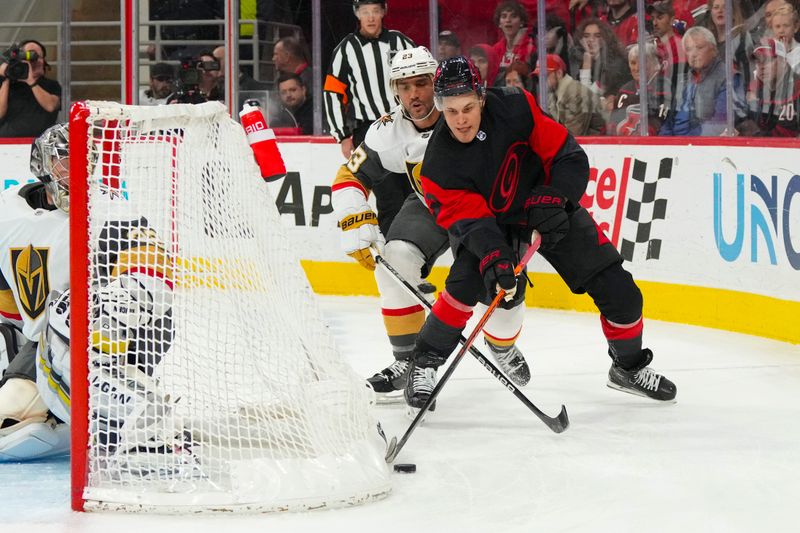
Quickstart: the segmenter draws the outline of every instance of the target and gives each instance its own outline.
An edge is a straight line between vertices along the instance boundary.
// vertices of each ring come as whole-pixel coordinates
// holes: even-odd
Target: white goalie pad
[[[62,423],[58,423],[52,418],[44,422],[29,424],[0,439],[0,462],[36,460],[68,454],[70,450],[70,434],[69,425]]]

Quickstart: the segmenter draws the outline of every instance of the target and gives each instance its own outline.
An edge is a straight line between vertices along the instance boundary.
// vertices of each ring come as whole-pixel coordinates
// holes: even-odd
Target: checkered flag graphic
[[[647,172],[647,163],[635,159],[629,187],[630,192],[625,217],[626,221],[624,227],[632,227],[634,231],[626,231],[621,241],[620,252],[624,259],[632,262],[638,245],[645,244],[644,260],[659,259],[662,240],[651,236],[655,221],[665,219],[667,208],[667,201],[662,180],[671,178],[673,158],[663,158],[660,163],[657,175],[653,178],[648,179]]]

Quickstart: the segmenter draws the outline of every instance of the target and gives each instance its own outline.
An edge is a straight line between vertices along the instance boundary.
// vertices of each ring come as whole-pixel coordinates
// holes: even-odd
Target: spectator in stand
[[[636,16],[636,8],[634,0],[606,0],[608,9],[605,15],[599,17],[604,21],[608,23],[624,48],[637,42],[638,28],[638,24]]]
[[[448,58],[460,56],[461,54],[461,45],[457,35],[454,32],[447,30],[439,32],[438,39],[437,61],[441,61]]]
[[[139,96],[139,105],[161,105],[166,104],[167,98],[174,90],[174,71],[173,67],[165,63],[156,63],[150,67],[150,75],[149,88],[141,88]]]
[[[536,44],[530,36],[527,26],[529,17],[524,7],[516,0],[502,0],[495,9],[493,20],[495,24],[504,35],[493,47],[500,61],[499,66],[501,74],[515,61],[520,61],[531,64],[531,60],[535,61]],[[486,79],[487,86],[494,86],[495,79]]]
[[[483,80],[486,86],[494,86],[494,81],[498,78],[499,66],[499,58],[494,48],[488,44],[482,43],[474,46],[469,50],[469,57],[478,69]]]
[[[791,7],[797,10],[797,0],[791,2],[787,0],[767,0],[757,12],[753,16],[755,27],[753,31],[754,36],[765,37],[771,37],[770,32],[771,21],[774,14],[785,7]]]
[[[571,77],[566,71],[566,65],[559,55],[547,54],[547,61],[548,113],[560,123],[564,125],[573,136],[600,135],[605,132],[605,121],[601,112],[598,97],[584,85]],[[533,73],[538,76],[540,72],[538,66]]]
[[[796,73],[800,73],[800,43],[795,39],[795,35],[800,27],[798,23],[798,12],[791,6],[787,5],[782,7],[773,14],[769,28],[771,36],[782,44],[785,54],[784,59]]]
[[[313,75],[312,70],[309,65],[309,55],[307,47],[304,42],[294,36],[288,36],[278,40],[274,46],[272,60],[277,70],[281,73],[291,74],[293,73],[299,75],[303,80],[305,87],[313,87]]]
[[[573,40],[576,43],[571,52],[570,72],[574,78],[578,80],[602,98],[601,102],[605,113],[610,112],[616,99],[616,95],[621,87],[631,79],[625,54],[618,40],[608,24],[596,18],[591,17],[582,20],[576,29]]]
[[[278,79],[277,84],[282,106],[281,113],[270,118],[269,125],[274,128],[287,127],[298,127],[304,135],[313,135],[313,104],[311,98],[308,98],[308,90],[300,76],[293,73],[282,73]]]
[[[46,60],[46,48],[36,40],[27,40],[20,43],[19,48],[13,51],[21,61],[20,65],[27,65],[27,76],[18,78],[14,76],[16,68],[9,71],[8,57],[12,52],[11,49],[5,52],[0,65],[0,137],[31,137],[38,136],[55,123],[61,106],[62,89],[58,81],[47,78],[45,74],[50,67]]]
[[[668,87],[669,94],[676,94],[678,90],[678,82],[685,77],[687,69],[685,53],[682,44],[681,37],[675,31],[674,25],[675,21],[675,11],[670,1],[666,0],[656,2],[649,6],[647,10],[652,22],[653,34],[658,40],[658,45],[661,50],[666,61],[664,73],[669,83]],[[635,80],[638,75],[634,75]]]
[[[745,24],[745,18],[751,15],[749,2],[739,0],[731,3],[733,7],[731,30],[731,47],[733,51],[733,58],[727,58],[733,61],[734,68],[743,76],[744,87],[748,86],[751,77],[750,56],[754,48],[754,41]],[[727,35],[725,31],[725,0],[708,0],[707,4],[709,15],[704,22],[703,26],[710,30],[716,39],[719,58],[725,58],[726,41]],[[749,12],[743,12],[745,2]]]
[[[390,111],[395,101],[389,86],[389,59],[397,52],[415,47],[415,43],[402,33],[384,28],[383,19],[386,13],[386,0],[353,0],[354,13],[359,22],[359,31],[347,35],[337,46],[332,55],[331,67],[324,84],[325,111],[331,134],[340,143],[343,156],[348,160],[352,153],[363,141],[369,126],[376,120]],[[352,113],[355,121],[354,129],[347,124],[348,106]],[[394,184],[400,180],[383,180],[388,184]],[[383,192],[387,197],[392,194],[388,192]]]
[[[520,61],[514,61],[506,71],[504,77],[504,85],[507,87],[516,87],[531,92],[531,72],[530,68],[527,64]]]
[[[712,32],[704,27],[696,26],[688,30],[682,39],[690,71],[678,101],[669,112],[659,131],[659,135],[702,136],[724,135],[727,125],[727,93],[724,64],[718,53],[716,41]],[[740,74],[734,73],[734,123],[744,117],[744,97]]]
[[[639,69],[641,63],[639,49],[636,45],[628,48],[628,61],[631,74],[633,79],[624,85],[620,90],[609,120],[608,131],[609,135],[641,135],[640,120],[642,103],[640,99]],[[656,44],[648,41],[645,45],[645,60],[642,66],[645,70],[647,82],[648,135],[657,135],[670,106],[669,102],[668,83],[662,74],[662,61],[659,56]]]
[[[752,136],[796,137],[800,134],[800,80],[786,60],[785,53],[780,42],[773,39],[767,39],[763,44],[756,47],[752,55],[755,67],[755,76],[747,95],[748,112],[747,117],[737,128],[739,135]]]

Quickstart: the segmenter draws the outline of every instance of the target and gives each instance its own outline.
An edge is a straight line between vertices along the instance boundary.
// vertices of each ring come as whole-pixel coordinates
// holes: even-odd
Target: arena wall
[[[635,145],[624,139],[581,139],[591,164],[590,183],[582,202],[622,254],[645,295],[645,317],[747,333],[800,344],[800,165],[796,143],[747,139],[638,139]],[[339,236],[331,206],[330,184],[342,159],[338,145],[321,138],[293,138],[280,143],[289,174],[285,179],[269,185],[286,227],[296,241],[312,287],[320,294],[353,295],[378,295],[372,275],[346,257],[339,250]],[[534,285],[527,295],[527,305],[583,311],[595,311],[589,296],[572,294],[544,260],[536,256],[530,268]],[[3,188],[32,179],[28,167],[29,143],[25,140],[7,140],[0,145],[1,175]],[[446,273],[445,265],[434,270],[431,279],[441,289]]]

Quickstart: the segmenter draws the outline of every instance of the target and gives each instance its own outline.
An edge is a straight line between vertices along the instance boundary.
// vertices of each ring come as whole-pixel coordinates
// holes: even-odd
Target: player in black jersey
[[[613,362],[609,374],[609,387],[665,401],[676,398],[676,385],[648,367],[654,354],[642,346],[642,296],[631,275],[623,269],[621,256],[579,202],[588,182],[588,157],[566,129],[541,111],[532,94],[515,88],[484,89],[476,67],[463,56],[442,61],[433,82],[437,105],[446,119],[438,123],[427,147],[420,176],[426,203],[441,226],[448,230],[455,259],[442,292],[417,339],[411,373],[429,375],[449,357],[477,301],[489,302],[501,287],[512,296],[525,281],[514,277],[513,268],[534,228],[542,234],[541,255],[552,265],[573,292],[590,294],[601,313],[601,323]],[[409,378],[405,396],[411,406],[421,406],[430,395],[415,387],[416,380]]]

